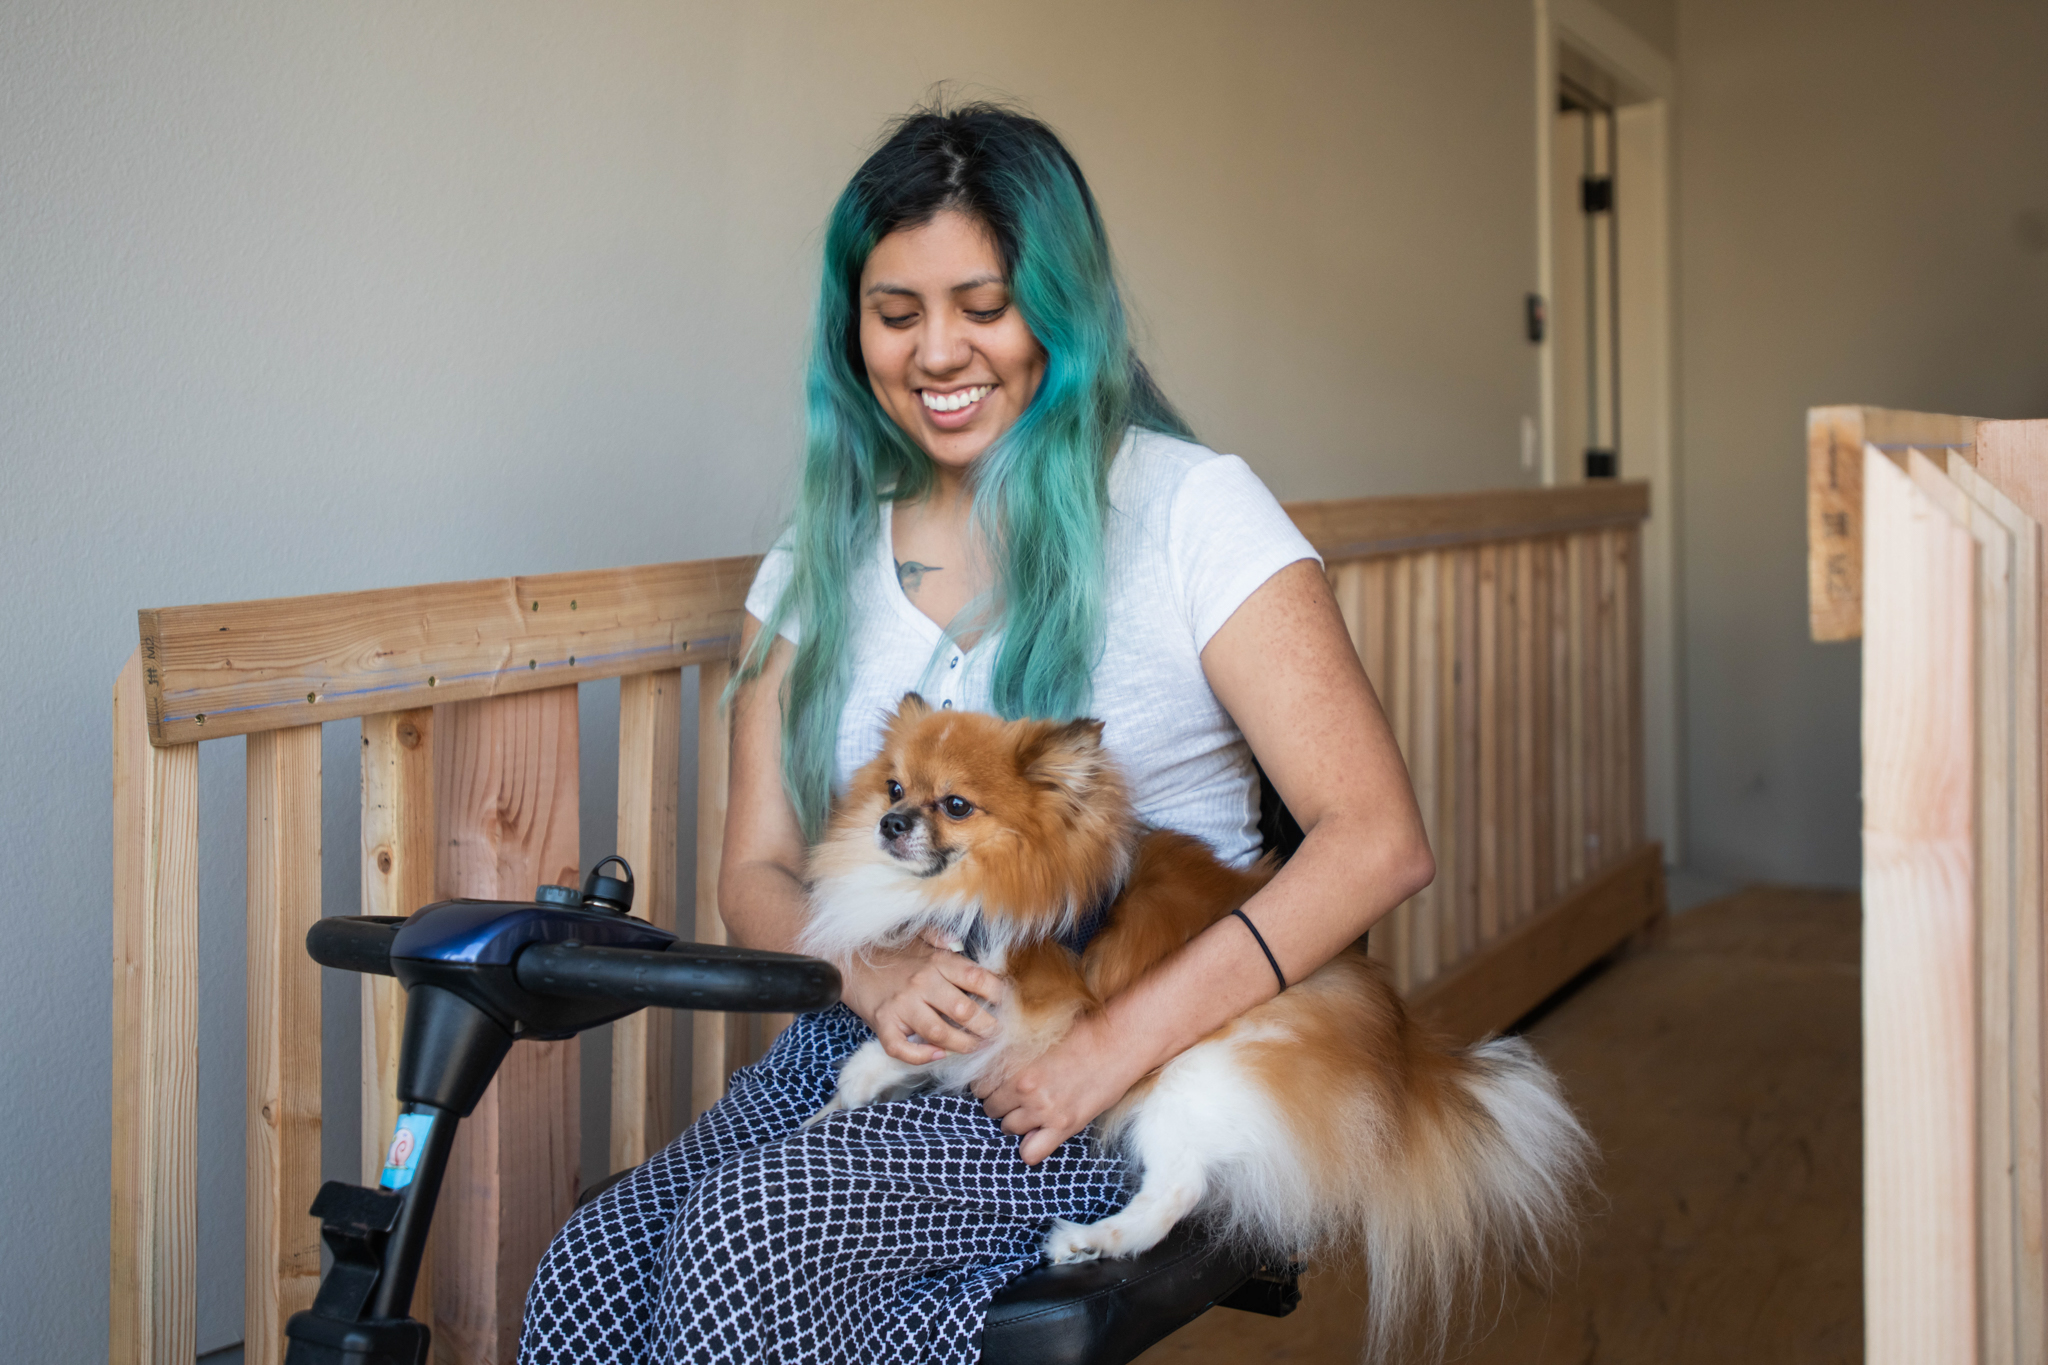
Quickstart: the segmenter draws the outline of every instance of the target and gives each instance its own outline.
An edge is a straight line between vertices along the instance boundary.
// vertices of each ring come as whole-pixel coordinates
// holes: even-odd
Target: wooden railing
[[[698,668],[696,886],[682,933],[722,942],[716,894],[730,744],[717,701],[729,675],[752,558],[142,612],[140,647],[115,685],[114,1080],[110,1360],[188,1365],[194,1354],[198,743],[248,735],[248,1164],[245,1352],[252,1365],[279,1360],[284,1317],[310,1303],[319,1267],[317,1224],[305,1213],[320,1178],[320,978],[302,943],[320,908],[321,724],[362,717],[362,912],[403,915],[440,896],[527,896],[537,882],[572,878],[579,863],[577,683],[620,677],[618,848],[639,874],[639,910],[664,927],[677,926],[682,669]],[[1288,509],[1323,554],[1349,627],[1407,754],[1440,866],[1436,885],[1396,911],[1372,945],[1421,1010],[1466,1037],[1506,1025],[1662,910],[1661,857],[1644,839],[1639,526],[1649,507],[1640,484],[1296,505]],[[527,1042],[516,1049],[459,1139],[415,1313],[433,1325],[439,1359],[510,1362],[525,1287],[546,1242],[572,1207],[580,1168],[575,1045]],[[642,1014],[613,1025],[612,1168],[638,1163],[719,1096],[732,1067],[758,1054],[781,1021],[747,1016],[696,1016],[689,1105],[672,1103],[667,1029]],[[402,995],[388,978],[363,982],[363,1169],[371,1180],[392,1124]]]
[[[1946,1361],[2019,1365],[2048,1358],[2048,1266],[2042,1254],[2048,1167],[2044,1167],[2044,904],[2042,643],[2048,622],[2040,527],[2048,518],[2048,421],[1982,422],[1953,435],[1945,450],[1883,449],[1871,442],[1856,453],[1861,489],[1864,849],[1863,1019],[1864,1023],[1866,1350],[1875,1365]]]

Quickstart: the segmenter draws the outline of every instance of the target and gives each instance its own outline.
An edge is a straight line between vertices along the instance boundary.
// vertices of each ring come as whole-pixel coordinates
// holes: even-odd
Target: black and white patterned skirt
[[[840,1062],[873,1034],[842,1006],[795,1020],[759,1063],[735,1073],[728,1095],[672,1144],[574,1215],[548,1248],[528,1297],[520,1346],[521,1365],[695,1365],[700,1362],[888,1362],[975,1365],[987,1305],[1008,1281],[1038,1263],[1040,1241],[1055,1218],[1092,1222],[1118,1210],[1129,1196],[1121,1161],[1094,1152],[1089,1132],[1076,1136],[1035,1168],[1017,1160],[1017,1138],[1002,1132],[972,1096],[928,1095],[835,1114],[811,1129],[799,1128],[833,1093]]]

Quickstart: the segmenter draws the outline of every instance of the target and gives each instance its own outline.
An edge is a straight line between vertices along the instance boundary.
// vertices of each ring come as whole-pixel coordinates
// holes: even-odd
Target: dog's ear
[[[917,691],[908,691],[900,700],[892,719],[900,721],[913,721],[921,719],[931,714],[932,709],[928,702]]]
[[[1081,794],[1088,790],[1107,766],[1108,757],[1101,743],[1103,722],[1083,717],[1060,726],[1048,723],[1026,738],[1019,748],[1019,765],[1028,781]]]

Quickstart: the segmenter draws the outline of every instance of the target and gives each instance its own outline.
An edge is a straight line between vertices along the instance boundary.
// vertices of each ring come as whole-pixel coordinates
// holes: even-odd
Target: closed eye
[[[948,796],[941,801],[942,808],[949,817],[955,820],[963,820],[975,812],[972,804],[958,796]]]

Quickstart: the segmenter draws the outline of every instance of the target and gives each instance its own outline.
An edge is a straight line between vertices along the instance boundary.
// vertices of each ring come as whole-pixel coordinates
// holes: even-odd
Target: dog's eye
[[[887,793],[892,802],[901,800],[903,795],[903,789],[900,783],[890,780],[887,784]]]
[[[947,796],[941,804],[946,813],[951,819],[962,820],[972,814],[974,807],[964,799],[958,796]]]

